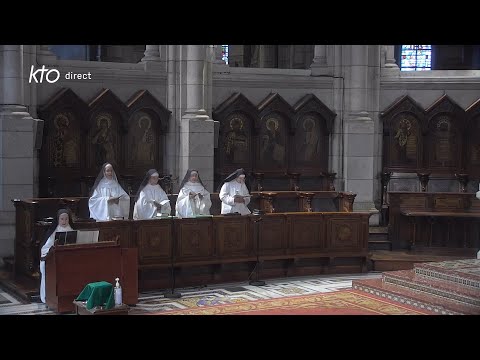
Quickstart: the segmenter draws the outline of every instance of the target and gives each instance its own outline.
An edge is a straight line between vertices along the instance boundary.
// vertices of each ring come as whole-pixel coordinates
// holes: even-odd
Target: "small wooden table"
[[[78,315],[127,315],[130,309],[128,305],[124,304],[120,305],[117,305],[110,309],[105,309],[95,308],[88,310],[85,303],[81,301],[73,301],[75,308],[75,314]]]

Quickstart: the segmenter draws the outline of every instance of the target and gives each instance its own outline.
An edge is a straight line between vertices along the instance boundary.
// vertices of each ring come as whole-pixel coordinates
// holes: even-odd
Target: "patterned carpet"
[[[341,290],[335,292],[302,296],[296,296],[277,299],[262,300],[223,305],[199,307],[181,310],[177,310],[155,313],[151,315],[423,315],[431,315],[433,312],[424,311],[389,301],[385,299],[373,297],[361,292],[353,290]]]
[[[208,307],[230,305],[236,305],[269,300],[292,299],[291,305],[295,303],[295,297],[329,293],[333,294],[340,290],[351,290],[352,280],[357,279],[370,279],[381,278],[381,273],[370,273],[366,274],[346,275],[330,275],[314,276],[279,279],[267,279],[267,286],[257,287],[248,285],[248,282],[234,283],[191,288],[177,289],[183,296],[178,299],[165,298],[162,292],[147,292],[139,294],[139,301],[137,306],[131,308],[130,315],[170,313],[171,314],[176,311],[201,310]],[[50,309],[43,303],[24,303],[6,292],[0,287],[0,315],[57,315]],[[362,310],[361,301],[369,300],[363,295],[363,300],[347,300],[346,295],[342,295],[342,301],[348,301],[355,302],[355,311],[367,311],[371,314],[375,312],[373,305]],[[334,302],[338,300],[335,296],[322,298],[317,296],[312,301]],[[289,311],[294,311],[292,306]]]

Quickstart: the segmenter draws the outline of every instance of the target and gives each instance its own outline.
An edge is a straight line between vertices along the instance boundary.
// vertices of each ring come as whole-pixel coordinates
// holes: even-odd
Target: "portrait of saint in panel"
[[[394,122],[391,146],[391,152],[393,165],[398,165],[403,166],[407,165],[416,166],[417,158],[418,136],[418,122],[414,116],[407,114],[400,114]]]
[[[457,152],[457,134],[450,118],[446,115],[442,115],[434,119],[430,128],[432,136],[432,145],[431,150],[433,150],[433,165],[440,166],[454,166]]]
[[[93,129],[92,129],[90,134],[91,138],[91,143],[93,147],[94,151],[95,166],[101,167],[103,163],[107,162],[111,163],[114,167],[117,166],[116,155],[116,135],[113,128],[112,120],[113,118],[111,114],[107,113],[100,113],[95,118]]]
[[[296,161],[312,165],[320,161],[321,145],[321,137],[322,135],[318,120],[312,116],[306,116],[300,120],[300,127],[297,128],[295,139],[296,145]]]
[[[80,164],[80,155],[79,157],[80,145],[79,131],[77,128],[74,116],[71,112],[63,112],[55,115],[53,119],[53,138],[51,142],[51,150],[50,157],[51,165],[58,168],[63,167],[78,167]]]
[[[259,159],[263,168],[270,169],[283,168],[286,164],[286,148],[285,125],[284,119],[275,114],[263,118],[262,125],[261,134],[259,138],[260,143],[259,146]]]
[[[152,117],[146,113],[141,111],[134,114],[131,122],[130,120],[130,143],[128,155],[131,165],[141,165],[139,164],[147,165],[155,163],[156,135],[153,125]]]
[[[227,118],[224,124],[224,134],[223,149],[225,156],[225,162],[228,164],[247,164],[249,160],[250,148],[249,125],[248,120],[241,114],[233,114]]]

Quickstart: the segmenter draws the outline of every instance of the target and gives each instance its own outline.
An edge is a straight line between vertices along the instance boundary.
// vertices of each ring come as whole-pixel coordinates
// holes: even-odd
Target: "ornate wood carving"
[[[408,96],[403,96],[383,112],[380,115],[383,125],[383,162],[385,168],[400,171],[413,171],[422,166],[422,153],[423,149],[422,132],[425,122],[423,109]]]
[[[299,173],[287,173],[287,175],[290,179],[290,190],[293,191],[299,191],[300,189],[299,185],[299,181],[301,174]]]
[[[455,176],[459,182],[460,184],[460,192],[465,192],[467,191],[467,187],[469,180],[469,175],[467,174],[455,174]]]
[[[213,111],[213,118],[220,122],[218,147],[215,153],[215,167],[217,176],[223,177],[238,168],[243,168],[247,171],[253,170],[253,159],[254,147],[252,135],[254,124],[257,120],[258,116],[258,112],[255,106],[243,95],[239,93],[235,93],[220,105]]]
[[[167,128],[171,113],[146,90],[139,90],[124,104],[110,89],[104,89],[87,104],[70,89],[62,89],[47,102],[39,108],[39,115],[45,122],[44,139],[40,157],[40,194],[44,196],[71,196],[88,195],[101,166],[106,161],[112,162],[119,180],[128,180],[132,177],[139,182],[147,169],[154,166],[163,171],[163,156],[161,152],[164,134]]]
[[[88,127],[85,123],[88,110],[87,104],[74,93],[71,89],[63,88],[46,103],[38,108],[39,117],[44,120],[43,143],[40,153],[40,160],[41,164],[39,173],[41,192],[45,196],[68,195],[75,196],[81,193],[79,186],[68,186],[73,182],[77,182],[85,163],[84,155],[86,143],[84,134]]]
[[[336,115],[317,98],[311,94],[307,95],[292,107],[277,93],[270,94],[255,107],[250,101],[237,92],[216,108],[213,113],[214,119],[220,121],[219,144],[215,154],[216,183],[235,169],[241,167],[253,173],[264,173],[266,178],[275,179],[283,177],[285,173],[297,173],[306,176],[316,177],[321,173],[328,170],[329,135]]]
[[[260,199],[260,204],[261,210],[265,211],[267,213],[274,213],[275,209],[273,204],[274,200],[277,195],[277,193],[271,192],[261,192],[259,193]]]
[[[312,200],[315,194],[310,192],[300,192],[299,194],[298,192],[299,202],[299,208],[302,211],[308,212],[312,212]]]
[[[427,173],[423,172],[421,173],[417,173],[417,175],[419,179],[421,187],[421,191],[424,192],[428,191],[427,190],[430,174],[431,173]]]

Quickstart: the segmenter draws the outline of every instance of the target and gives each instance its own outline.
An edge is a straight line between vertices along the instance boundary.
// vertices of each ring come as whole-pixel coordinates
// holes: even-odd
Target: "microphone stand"
[[[258,218],[254,221],[253,219],[254,225],[256,228],[256,240],[257,244],[256,249],[256,259],[257,257],[255,268],[255,274],[256,272],[255,280],[251,280],[250,279],[249,284],[253,286],[265,286],[266,282],[262,280],[259,280],[259,270],[260,266],[259,255],[259,226],[256,224],[263,220],[262,216],[264,212],[259,210],[255,209],[252,214],[253,215]]]
[[[171,271],[171,289],[165,292],[164,295],[165,298],[178,298],[183,297],[181,293],[175,291],[175,277],[174,258],[174,254],[176,246],[176,238],[175,225],[174,218],[175,217],[171,216],[171,234],[172,240],[171,261],[170,265]]]

